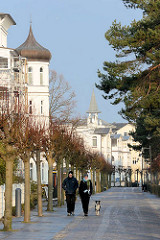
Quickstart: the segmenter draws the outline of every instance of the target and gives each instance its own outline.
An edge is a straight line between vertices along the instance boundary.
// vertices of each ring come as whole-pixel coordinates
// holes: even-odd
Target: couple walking
[[[69,171],[68,176],[63,182],[62,184],[62,188],[65,190],[66,196],[67,208],[68,216],[73,215],[74,215],[75,204],[76,196],[76,191],[78,187],[78,183],[77,179],[73,176],[73,172],[71,171]],[[86,173],[83,177],[82,181],[80,182],[79,191],[80,196],[82,204],[83,212],[84,212],[84,216],[88,216],[88,209],[90,197],[92,193],[92,184],[90,180],[88,180],[88,176]]]

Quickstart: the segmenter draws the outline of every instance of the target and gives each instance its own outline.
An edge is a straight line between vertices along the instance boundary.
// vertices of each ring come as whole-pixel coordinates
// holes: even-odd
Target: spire
[[[91,98],[89,110],[88,109],[87,113],[100,113],[99,109],[98,111],[98,106],[97,105],[95,96],[94,89],[93,90]]]

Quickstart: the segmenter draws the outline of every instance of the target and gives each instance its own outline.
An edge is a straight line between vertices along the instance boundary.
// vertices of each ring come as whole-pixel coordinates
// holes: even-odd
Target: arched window
[[[32,67],[29,67],[28,70],[28,82],[29,84],[33,84],[32,73]]]
[[[92,138],[92,145],[93,147],[97,147],[97,138],[98,137],[94,136]]]
[[[41,66],[40,71],[40,85],[43,85],[43,68]]]

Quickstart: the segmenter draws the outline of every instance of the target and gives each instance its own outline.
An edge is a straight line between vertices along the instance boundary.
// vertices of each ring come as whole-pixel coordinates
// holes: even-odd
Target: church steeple
[[[97,105],[95,96],[94,89],[93,90],[90,103],[89,110],[86,112],[89,113],[88,120],[87,118],[87,123],[93,125],[91,126],[96,127],[98,124],[98,113],[100,113],[99,109],[98,111],[98,107]]]
[[[90,103],[89,110],[88,109],[87,113],[100,113],[99,109],[98,111],[98,106],[97,105],[95,96],[94,89],[93,90]]]

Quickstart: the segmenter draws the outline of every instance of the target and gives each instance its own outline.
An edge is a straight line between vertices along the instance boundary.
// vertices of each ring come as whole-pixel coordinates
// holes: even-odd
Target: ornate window
[[[29,84],[33,84],[32,71],[32,67],[29,67],[28,70],[28,82]]]
[[[94,136],[92,138],[92,145],[93,147],[97,147],[97,138],[98,137]]]
[[[41,66],[40,71],[40,85],[43,85],[43,68]]]

